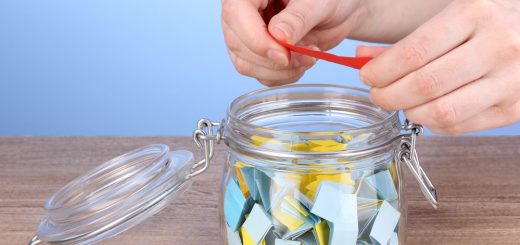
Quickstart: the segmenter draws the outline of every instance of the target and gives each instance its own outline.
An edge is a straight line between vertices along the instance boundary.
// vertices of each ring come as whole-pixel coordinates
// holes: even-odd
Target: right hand
[[[298,80],[304,73],[308,69],[314,65],[316,61],[314,58],[292,53],[278,43],[274,38],[288,43],[301,45],[316,50],[328,50],[339,44],[353,29],[355,25],[359,0],[324,0],[320,1],[312,0],[222,0],[222,23],[225,40],[232,62],[239,73],[255,78],[267,86],[274,86],[292,83]]]

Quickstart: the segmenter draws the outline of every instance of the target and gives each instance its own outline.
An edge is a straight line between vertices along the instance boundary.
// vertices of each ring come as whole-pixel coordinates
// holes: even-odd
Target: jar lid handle
[[[407,135],[403,135],[400,150],[398,154],[398,160],[405,163],[412,174],[418,182],[421,190],[423,194],[427,200],[434,209],[437,209],[438,201],[436,188],[434,186],[421,166],[416,150],[416,137],[423,133],[423,127],[420,125],[412,123],[407,119],[403,126],[403,130],[410,131],[412,132]]]
[[[185,178],[190,179],[200,174],[206,170],[209,166],[210,162],[214,155],[214,143],[219,144],[223,137],[224,123],[225,123],[224,119],[220,122],[213,122],[208,119],[200,119],[197,124],[197,129],[193,133],[193,139],[199,148],[203,148],[204,154],[204,158],[192,166],[190,174]],[[216,134],[213,134],[213,127],[219,126]]]

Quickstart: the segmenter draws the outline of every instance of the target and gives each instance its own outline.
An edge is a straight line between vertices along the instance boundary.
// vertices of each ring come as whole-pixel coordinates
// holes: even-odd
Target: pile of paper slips
[[[365,244],[398,245],[398,225],[400,217],[399,206],[399,196],[396,188],[397,178],[395,165],[390,161],[375,168],[365,170],[355,178],[348,169],[335,171],[308,168],[300,171],[283,171],[265,168],[237,161],[234,165],[233,173],[226,185],[224,200],[224,212],[228,245],[348,245]],[[311,152],[324,151],[338,151],[348,147],[343,136],[343,140],[308,140],[297,146],[293,143],[292,147]],[[269,140],[257,138],[256,144],[270,144]],[[359,139],[349,137],[347,142],[360,143]]]

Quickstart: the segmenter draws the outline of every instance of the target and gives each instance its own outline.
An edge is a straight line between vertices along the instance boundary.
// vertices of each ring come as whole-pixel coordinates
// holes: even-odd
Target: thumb
[[[328,1],[304,0],[291,0],[288,4],[281,12],[271,18],[268,27],[269,32],[275,39],[294,44],[298,42],[312,29],[329,16],[334,8],[334,4],[329,4]]]

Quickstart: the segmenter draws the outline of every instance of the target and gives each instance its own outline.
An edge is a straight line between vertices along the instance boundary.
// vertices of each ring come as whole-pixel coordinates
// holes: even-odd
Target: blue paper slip
[[[244,223],[243,227],[247,232],[255,244],[259,244],[266,236],[269,231],[273,225],[270,219],[265,212],[263,207],[259,204],[255,204],[251,212]]]
[[[276,239],[274,245],[301,245],[302,243],[298,241],[284,240],[280,239]]]
[[[350,221],[346,223],[335,223],[329,222],[330,231],[329,240],[329,245],[356,245],[357,240],[358,236],[358,226],[357,222]]]
[[[386,201],[384,201],[380,208],[371,230],[370,237],[374,239],[381,244],[388,244],[389,241],[399,221],[400,217],[400,212],[396,210]]]
[[[252,198],[256,201],[260,200],[260,196],[258,190],[256,186],[255,177],[256,169],[253,167],[243,167],[239,170],[241,171],[248,188],[250,192]]]
[[[275,229],[270,229],[266,235],[264,239],[266,245],[276,244],[275,243],[276,239],[279,239],[279,236],[275,233]]]
[[[312,213],[331,222],[339,223],[354,222],[357,224],[358,220],[357,215],[357,198],[355,194],[352,194],[352,186],[332,182],[322,181],[316,195],[315,202],[311,210]]]
[[[387,170],[376,173],[375,175],[369,176],[365,178],[365,182],[372,188],[377,191],[379,197],[384,200],[391,201],[398,199],[398,194],[390,173],[388,170]]]
[[[250,192],[252,198],[256,201],[262,204],[266,212],[269,211],[271,204],[270,196],[271,182],[271,178],[263,171],[253,167],[242,167],[240,170]]]
[[[265,211],[267,212],[270,210],[271,206],[270,194],[271,184],[271,180],[269,176],[262,171],[257,169],[255,171],[255,182],[258,194],[260,201],[263,206]]]
[[[229,226],[233,231],[237,231],[244,219],[244,215],[248,208],[251,202],[246,200],[241,191],[237,183],[234,179],[231,179],[228,184],[226,188],[224,203],[224,213],[226,221]]]
[[[227,237],[228,245],[242,245],[241,239],[238,231],[233,231],[230,227],[226,225],[227,235]]]

